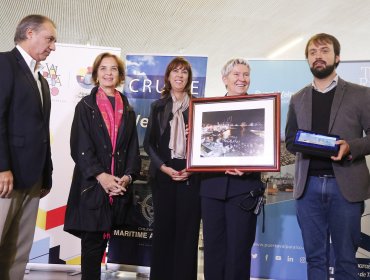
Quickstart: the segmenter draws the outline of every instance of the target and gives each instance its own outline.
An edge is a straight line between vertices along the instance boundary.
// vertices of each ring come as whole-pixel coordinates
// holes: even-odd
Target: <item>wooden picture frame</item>
[[[189,106],[189,128],[187,148],[187,171],[195,171],[216,172],[237,169],[245,172],[252,171],[280,171],[280,93],[267,93],[265,94],[254,94],[228,97],[196,98],[191,99]]]

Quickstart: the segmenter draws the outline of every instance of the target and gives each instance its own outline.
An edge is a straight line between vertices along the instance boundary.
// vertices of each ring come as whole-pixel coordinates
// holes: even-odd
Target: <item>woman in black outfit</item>
[[[154,231],[150,280],[197,280],[197,262],[198,240],[200,221],[199,177],[186,172],[186,135],[185,131],[187,123],[189,101],[191,97],[192,69],[188,61],[181,57],[177,57],[168,64],[165,74],[165,83],[161,98],[153,103],[144,142],[144,147],[151,160],[149,172],[152,188],[154,207]]]
[[[251,192],[257,196],[263,195],[264,191],[264,186],[260,179],[260,172],[247,173],[234,169],[221,173],[202,173],[200,194],[201,196],[203,231],[204,243],[204,272],[205,280],[246,280],[250,278],[251,251],[255,238],[257,216],[251,206],[255,206],[255,200],[251,198]],[[222,69],[222,79],[225,85],[227,92],[225,96],[235,96],[246,95],[250,82],[250,67],[247,60],[240,58],[236,58],[228,61]]]
[[[64,230],[81,238],[81,265],[82,279],[91,280],[100,279],[101,269],[101,261],[106,248],[112,226],[122,224],[124,221],[129,198],[130,186],[140,171],[140,163],[135,114],[126,97],[115,89],[119,85],[124,81],[124,65],[121,59],[111,53],[102,53],[94,60],[92,78],[96,86],[92,89],[91,94],[85,97],[77,104],[71,130],[70,144],[71,148],[71,155],[75,163],[71,187],[66,210]]]

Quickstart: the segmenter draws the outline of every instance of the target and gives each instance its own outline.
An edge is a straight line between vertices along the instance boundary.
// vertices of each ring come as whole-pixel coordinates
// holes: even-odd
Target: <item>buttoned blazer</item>
[[[0,53],[0,161],[0,171],[4,171],[11,170],[14,177],[14,189],[28,188],[35,184],[42,176],[43,180],[43,188],[51,188],[52,184],[52,168],[49,127],[51,103],[49,86],[47,81],[39,74],[41,85],[43,101],[42,106],[39,90],[36,82],[32,73],[18,50],[15,48],[9,52]]]
[[[353,202],[365,200],[370,197],[370,177],[368,168],[366,162],[365,156],[370,154],[370,88],[347,82],[339,78],[335,92],[330,114],[329,127],[328,133],[338,135],[348,142],[352,159],[347,157],[338,162],[332,162],[334,173],[341,192],[347,200]],[[308,85],[293,96],[290,101],[285,132],[287,149],[296,155],[294,189],[294,197],[298,199],[303,195],[307,179],[310,161],[310,157],[299,152],[295,152],[293,146],[294,137],[297,129],[311,130],[312,126],[312,85]]]

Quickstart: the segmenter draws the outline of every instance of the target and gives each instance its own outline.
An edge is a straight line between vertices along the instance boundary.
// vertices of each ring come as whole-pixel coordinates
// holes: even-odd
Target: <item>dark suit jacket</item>
[[[264,188],[264,185],[261,181],[260,174],[259,172],[255,172],[250,174],[241,176],[227,175],[223,173],[205,173],[201,175],[201,184],[200,195],[206,197],[223,200],[229,198],[239,195],[248,193],[253,190],[256,190]]]
[[[332,163],[334,172],[337,182],[344,197],[349,201],[353,202],[365,200],[370,197],[370,178],[369,171],[366,164],[365,156],[370,154],[370,88],[361,86],[347,82],[339,78],[332,105],[331,110],[328,133],[338,135],[349,143],[352,160],[344,159],[341,161]],[[311,130],[312,120],[312,86],[308,85],[293,96],[290,101],[285,134],[286,134],[286,145],[288,150],[294,153],[293,142],[297,128]],[[303,195],[306,183],[310,161],[310,157],[298,152],[296,152],[294,197],[298,199]]]
[[[12,171],[14,178],[14,189],[28,188],[36,183],[38,179],[43,178],[43,188],[51,188],[52,163],[51,158],[49,124],[51,103],[48,82],[39,74],[42,89],[43,107],[41,103],[40,94],[35,80],[28,66],[18,50],[15,48],[9,52],[0,53],[0,166],[0,171]]]

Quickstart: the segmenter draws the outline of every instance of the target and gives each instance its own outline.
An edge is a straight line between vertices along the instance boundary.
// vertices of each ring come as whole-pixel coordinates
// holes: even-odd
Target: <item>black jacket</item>
[[[168,126],[170,121],[173,117],[172,111],[173,103],[171,96],[170,95],[165,98],[154,101],[151,105],[151,111],[147,128],[144,140],[144,148],[151,160],[149,169],[149,173],[150,177],[155,177],[162,164],[167,164],[171,159],[171,155],[170,150],[168,147],[169,142],[169,138],[163,137],[165,130]],[[188,110],[183,112],[185,124],[187,124],[188,116]]]
[[[96,94],[98,87],[92,88],[91,95],[85,97],[77,104],[71,130],[70,147],[71,145],[71,156],[76,164],[74,170],[70,192],[68,200],[64,226],[64,230],[76,235],[81,231],[100,231],[109,232],[112,225],[112,217],[111,208],[108,203],[109,198],[95,177],[102,172],[111,173],[111,158],[114,157],[115,163],[114,175],[118,177],[125,175],[131,175],[134,181],[140,171],[141,163],[139,155],[139,150],[136,126],[136,118],[135,113],[129,105],[127,98],[121,94],[124,105],[124,111],[121,124],[118,131],[116,149],[113,153],[110,137],[107,129],[96,102]],[[128,195],[127,193],[123,196],[115,197],[115,203],[123,202]]]
[[[255,190],[263,189],[264,185],[261,181],[261,176],[260,172],[256,172],[248,173],[244,175],[240,176],[228,175],[224,173],[214,172],[216,173],[203,173],[201,177],[201,181],[200,196],[224,200],[236,196],[248,193]]]

